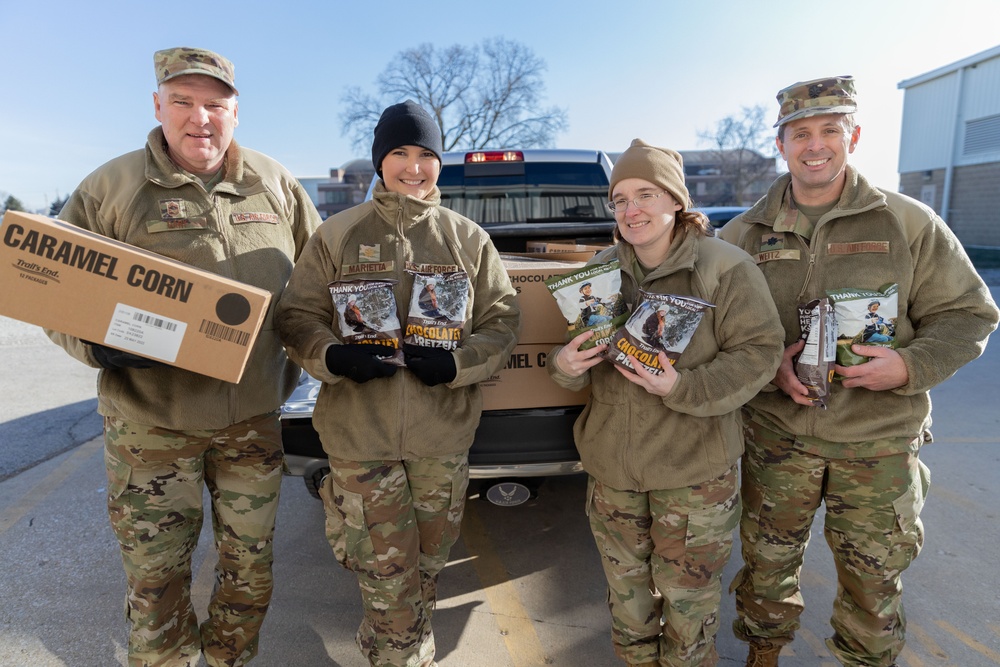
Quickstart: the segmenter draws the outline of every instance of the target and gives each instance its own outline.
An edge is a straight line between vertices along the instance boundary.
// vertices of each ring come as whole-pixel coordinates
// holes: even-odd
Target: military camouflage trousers
[[[357,645],[372,667],[426,667],[433,664],[435,649],[430,619],[436,602],[437,579],[460,532],[469,475],[467,453],[442,457],[407,460],[355,462],[330,458],[331,471],[321,490],[326,512],[326,534],[338,563],[357,575],[365,613],[356,637]]]
[[[903,648],[905,626],[900,575],[918,554],[923,542],[923,529],[919,517],[930,480],[929,472],[914,452],[867,458],[835,459],[804,452],[789,439],[750,420],[742,469],[743,513],[740,532],[745,566],[733,583],[737,605],[736,636],[746,641],[759,640],[781,645],[792,641],[804,606],[799,579],[813,518],[822,502],[826,505],[824,533],[836,564],[838,584],[831,623],[835,634],[826,644],[842,665],[891,666]]]
[[[105,417],[105,460],[108,476],[108,505],[111,523],[120,545],[127,582],[126,615],[131,624],[129,640],[129,664],[134,667],[195,665],[202,651],[209,666],[233,666],[246,664],[257,652],[258,633],[272,594],[272,544],[282,471],[279,418],[273,412],[217,431],[173,431]],[[203,489],[206,485],[210,493],[215,544],[218,555],[214,589],[204,622],[199,627],[190,596],[192,558],[203,523]]]
[[[652,663],[664,666],[704,667],[716,665],[715,637],[718,629],[722,573],[731,553],[734,532],[739,519],[738,473],[735,466],[720,477],[686,488],[642,492],[615,490],[590,477],[588,485],[588,516],[609,586],[608,604],[612,619],[612,637],[615,653],[629,664]]]

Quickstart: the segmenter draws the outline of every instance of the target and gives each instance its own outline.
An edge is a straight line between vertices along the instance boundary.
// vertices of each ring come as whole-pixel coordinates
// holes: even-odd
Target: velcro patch
[[[391,272],[394,270],[394,263],[392,260],[383,262],[369,262],[347,265],[343,266],[343,275],[376,273]]]
[[[170,231],[194,229],[203,229],[207,227],[207,220],[203,217],[147,221],[146,225],[148,233],[154,233]]]
[[[797,249],[783,249],[781,250],[774,250],[758,253],[754,257],[757,264],[775,260],[800,260],[800,251]]]
[[[407,262],[405,267],[407,271],[415,272],[419,273],[436,274],[455,273],[461,270],[459,266],[455,265],[436,264]]]
[[[760,249],[761,252],[780,250],[784,248],[784,234],[773,233],[763,234],[761,238]]]
[[[279,223],[279,217],[276,213],[260,212],[245,212],[243,213],[232,213],[232,220],[233,224],[240,224],[261,222],[275,225]]]
[[[885,254],[889,253],[889,241],[866,241],[864,242],[836,243],[831,243],[827,245],[827,252],[831,255],[841,255],[865,253],[878,253]]]

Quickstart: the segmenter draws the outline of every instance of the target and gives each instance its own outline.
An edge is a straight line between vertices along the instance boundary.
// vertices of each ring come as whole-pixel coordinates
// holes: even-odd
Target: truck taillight
[[[465,163],[503,162],[523,162],[523,153],[520,151],[478,151],[466,153],[465,158]]]

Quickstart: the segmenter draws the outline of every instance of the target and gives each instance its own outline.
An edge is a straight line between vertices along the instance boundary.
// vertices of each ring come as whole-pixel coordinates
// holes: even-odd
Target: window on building
[[[930,207],[935,209],[936,187],[934,184],[925,184],[921,186],[920,197],[920,201]]]
[[[349,202],[347,198],[348,192],[344,190],[324,190],[324,203],[329,204],[345,204]]]

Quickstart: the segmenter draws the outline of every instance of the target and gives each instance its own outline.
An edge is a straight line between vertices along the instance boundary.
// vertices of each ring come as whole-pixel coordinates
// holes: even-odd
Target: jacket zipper
[[[407,414],[406,388],[407,382],[404,378],[399,384],[400,398],[399,402],[400,408],[398,428],[399,440],[399,448],[398,455],[401,461],[403,459],[406,445],[405,428]],[[401,198],[397,209],[396,224],[397,239],[396,250],[397,272],[405,266],[404,261],[403,241],[404,237],[403,225],[405,198]],[[405,319],[401,324],[402,329],[405,330]],[[401,331],[400,346],[402,346],[402,335],[405,331]],[[399,312],[397,307],[397,316],[404,315]],[[408,372],[404,369],[397,372]]]

